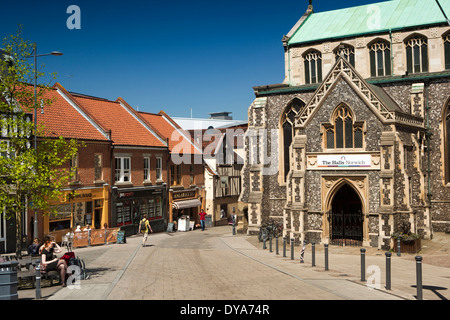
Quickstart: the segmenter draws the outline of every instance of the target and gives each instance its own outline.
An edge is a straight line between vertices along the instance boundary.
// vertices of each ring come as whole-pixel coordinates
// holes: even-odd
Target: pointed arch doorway
[[[340,188],[335,194],[331,203],[330,232],[330,244],[345,246],[362,246],[363,240],[363,232],[364,218],[362,208],[362,203],[359,195],[349,184],[345,183]]]

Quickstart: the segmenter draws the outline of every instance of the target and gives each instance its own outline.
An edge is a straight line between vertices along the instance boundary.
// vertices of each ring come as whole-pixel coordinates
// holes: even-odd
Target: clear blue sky
[[[2,2],[0,24],[1,38],[16,33],[19,24],[24,25],[23,38],[38,43],[38,53],[47,53],[55,50],[63,52],[64,56],[39,58],[39,64],[44,63],[48,72],[56,72],[58,81],[68,90],[114,100],[120,96],[134,107],[139,106],[140,111],[155,112],[162,110],[175,117],[190,117],[192,107],[192,117],[208,117],[209,112],[230,111],[235,119],[246,120],[248,107],[254,99],[253,86],[280,83],[284,77],[284,56],[281,38],[288,32],[307,9],[309,0],[247,0],[209,1],[201,0],[179,1],[130,0],[126,1],[42,0],[11,1]],[[343,1],[313,0],[313,8],[318,12],[379,2],[375,0],[349,0]],[[68,30],[66,23],[71,14],[65,13],[70,5],[78,5],[81,11],[81,29]]]

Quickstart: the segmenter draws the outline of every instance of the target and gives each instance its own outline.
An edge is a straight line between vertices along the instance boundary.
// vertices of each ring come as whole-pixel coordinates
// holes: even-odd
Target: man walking
[[[147,219],[147,215],[145,214],[144,213],[143,219],[140,221],[138,233],[142,232],[143,234],[142,246],[145,247],[148,235],[149,229],[151,233],[152,232],[153,232],[149,222]]]
[[[205,227],[205,221],[206,211],[205,213],[203,209],[201,209],[200,214],[199,212],[201,227],[202,231],[204,231]]]

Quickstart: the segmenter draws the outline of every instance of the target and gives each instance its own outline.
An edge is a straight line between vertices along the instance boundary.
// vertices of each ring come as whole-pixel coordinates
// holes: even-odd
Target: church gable
[[[322,152],[326,150],[345,149],[354,149],[370,151],[378,151],[379,147],[380,133],[383,129],[383,122],[366,104],[344,78],[338,78],[333,87],[321,103],[320,107],[312,114],[304,128],[304,133],[308,138],[307,152]],[[349,121],[352,137],[352,142],[345,143],[345,139],[337,139],[336,134],[338,130],[336,124],[337,118],[345,122]],[[343,129],[347,124],[343,123]]]
[[[326,98],[334,88],[337,82],[341,79],[345,80],[352,89],[363,100],[365,104],[377,117],[381,121],[385,124],[399,124],[411,126],[418,128],[423,128],[423,118],[411,115],[406,113],[384,92],[382,88],[367,83],[345,59],[339,58],[320,86],[318,88],[297,119],[297,126],[301,127],[305,127],[313,116],[321,106]]]

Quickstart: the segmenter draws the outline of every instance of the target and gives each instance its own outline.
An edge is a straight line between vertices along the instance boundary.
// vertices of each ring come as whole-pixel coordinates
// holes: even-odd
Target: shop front
[[[75,231],[76,227],[80,226],[82,230],[89,225],[91,229],[102,229],[105,223],[109,226],[109,221],[108,217],[109,209],[109,194],[108,185],[96,188],[76,189],[66,190],[60,203],[54,205],[51,213],[43,217],[44,234],[48,234],[54,237],[56,242],[60,242],[63,235],[67,234],[70,230]]]
[[[202,208],[202,203],[199,191],[199,188],[189,189],[177,190],[169,189],[169,208],[171,209],[169,221],[175,223],[177,226],[179,220],[189,220],[191,225],[199,224],[199,219],[198,214]]]
[[[148,219],[154,232],[160,232],[164,230],[166,223],[165,219],[167,218],[166,211],[166,191],[165,184],[161,186],[152,186],[146,187],[121,189],[113,188],[112,199],[112,227],[121,227],[121,229],[125,231],[126,236],[138,233],[139,222],[146,213]]]

